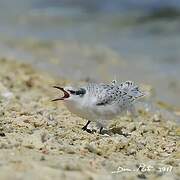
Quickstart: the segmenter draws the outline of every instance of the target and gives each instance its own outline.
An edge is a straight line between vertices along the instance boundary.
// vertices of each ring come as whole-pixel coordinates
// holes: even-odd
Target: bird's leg
[[[102,134],[103,127],[101,125],[99,133]]]
[[[105,126],[106,128],[106,122],[107,124],[106,120],[103,120],[101,119],[96,122],[97,128],[99,128],[99,134],[102,134],[102,131]]]
[[[91,121],[88,121],[85,126],[82,127],[82,130],[87,131],[87,127]]]

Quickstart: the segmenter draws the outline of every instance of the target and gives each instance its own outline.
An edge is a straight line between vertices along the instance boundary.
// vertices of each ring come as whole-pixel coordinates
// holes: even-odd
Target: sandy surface
[[[180,129],[178,125],[171,116],[159,113],[153,113],[143,108],[138,110],[138,116],[132,119],[130,116],[123,116],[113,121],[108,132],[109,135],[101,135],[97,133],[90,134],[81,130],[86,121],[70,113],[62,103],[51,102],[51,99],[58,96],[58,92],[50,88],[54,85],[65,85],[67,81],[55,78],[45,73],[34,70],[31,66],[2,59],[0,61],[0,179],[10,180],[33,179],[43,180],[70,179],[78,180],[83,179],[110,179],[160,179],[167,180],[180,178],[180,170],[179,166],[180,152],[178,152]],[[180,110],[176,110],[176,114],[179,115]]]

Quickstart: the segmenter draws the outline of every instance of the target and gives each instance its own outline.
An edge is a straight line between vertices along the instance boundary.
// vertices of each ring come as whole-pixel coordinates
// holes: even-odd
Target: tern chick
[[[100,133],[102,133],[102,129],[106,127],[108,123],[108,121],[114,118],[119,115],[125,111],[132,111],[134,108],[134,102],[135,102],[145,95],[145,93],[141,91],[137,85],[130,81],[127,81],[122,83],[118,83],[114,79],[110,84],[99,83],[101,84],[94,83],[90,83],[82,87],[78,88],[71,87],[67,87],[61,88],[63,87],[53,86],[60,90],[64,93],[63,97],[52,100],[54,101],[63,100],[65,104],[69,111],[89,121],[86,124],[82,129],[88,131],[87,127],[91,121],[94,121],[100,129]]]

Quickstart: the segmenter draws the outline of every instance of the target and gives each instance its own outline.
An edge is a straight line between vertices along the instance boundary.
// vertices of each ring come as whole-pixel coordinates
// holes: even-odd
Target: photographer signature
[[[147,165],[143,163],[141,164],[136,168],[135,169],[127,168],[126,168],[119,166],[116,171],[112,171],[113,175],[114,174],[125,172],[138,172],[136,171],[147,172],[155,171],[162,172],[171,172],[173,168],[172,166],[160,166],[155,168],[155,167],[151,165]]]

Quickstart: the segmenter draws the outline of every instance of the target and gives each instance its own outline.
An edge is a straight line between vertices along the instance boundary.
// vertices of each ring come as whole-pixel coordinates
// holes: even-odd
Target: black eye
[[[77,92],[76,90],[76,95],[78,95],[83,96],[86,92],[86,90],[82,88],[80,88]]]
[[[72,94],[76,94],[76,91],[70,90],[68,91]]]
[[[76,91],[72,90],[67,90],[72,94],[82,96],[86,93],[86,90],[82,88],[80,88],[80,89]]]

